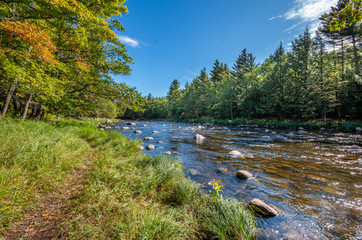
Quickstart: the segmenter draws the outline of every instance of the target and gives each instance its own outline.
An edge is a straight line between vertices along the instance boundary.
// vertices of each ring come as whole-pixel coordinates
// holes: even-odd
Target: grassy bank
[[[356,128],[358,127],[362,128],[362,121],[338,121],[334,120],[322,122],[323,121],[299,121],[285,120],[281,121],[277,120],[259,119],[242,119],[226,120],[222,119],[202,118],[197,119],[185,120],[176,120],[176,121],[196,123],[211,123],[223,125],[230,125],[234,126],[243,125],[254,125],[262,127],[271,127],[275,128],[296,130],[301,127],[308,130],[319,130],[322,128],[333,131],[348,132],[356,132]]]
[[[242,204],[234,199],[206,195],[202,193],[199,186],[185,177],[185,171],[178,159],[163,156],[151,157],[139,151],[140,142],[130,140],[115,132],[98,131],[95,127],[96,121],[88,121],[32,122],[0,121],[0,233],[5,236],[14,223],[21,221],[27,213],[34,211],[49,193],[60,189],[64,192],[71,186],[71,195],[59,210],[56,224],[61,230],[61,238],[74,239],[238,239],[252,239],[256,232],[255,219],[249,211],[243,208]],[[69,180],[78,176],[78,182]]]

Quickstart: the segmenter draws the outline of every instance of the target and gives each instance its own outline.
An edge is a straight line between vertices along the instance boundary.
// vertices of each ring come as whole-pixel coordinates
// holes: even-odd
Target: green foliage
[[[143,112],[144,100],[135,89],[113,81],[111,75],[128,75],[131,70],[129,66],[133,60],[127,55],[125,47],[117,37],[117,33],[125,29],[115,17],[127,13],[127,8],[123,5],[125,1],[82,1],[78,0],[68,1],[64,0],[50,1],[37,1],[1,1],[0,6],[0,56],[1,60],[0,65],[0,101],[4,102],[0,119],[4,117],[8,109],[12,115],[17,112],[33,118],[40,119],[47,113],[57,115],[80,117],[115,116],[117,111],[121,114],[128,109],[137,112]],[[28,108],[26,100],[30,101],[30,114],[27,114]],[[109,102],[117,103],[119,110],[115,111],[114,105]],[[7,98],[11,100],[6,103]]]

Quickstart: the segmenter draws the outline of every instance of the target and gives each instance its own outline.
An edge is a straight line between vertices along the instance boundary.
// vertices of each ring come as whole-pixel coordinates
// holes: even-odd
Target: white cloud
[[[329,11],[331,7],[332,6],[336,5],[336,4],[338,0],[295,0],[294,3],[294,7],[284,14],[285,19],[289,20],[290,19],[300,19],[304,21],[312,21],[316,20],[324,13]]]
[[[122,36],[118,36],[118,38],[123,44],[128,45],[135,48],[136,47],[137,47],[141,44],[135,39],[133,39],[127,36],[120,35]]]
[[[283,14],[283,18],[286,20],[300,20],[290,27],[283,31],[287,32],[291,30],[304,23],[306,26],[308,23],[312,36],[315,36],[315,32],[318,28],[319,24],[319,19],[323,13],[330,11],[331,7],[337,4],[338,0],[294,0],[293,7]]]
[[[277,15],[279,16],[275,16],[268,19],[268,21],[270,21],[278,18],[282,18],[284,16],[280,15]]]

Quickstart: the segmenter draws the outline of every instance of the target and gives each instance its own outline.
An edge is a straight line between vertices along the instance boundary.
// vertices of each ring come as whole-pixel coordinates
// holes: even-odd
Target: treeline
[[[41,119],[46,113],[48,117],[54,116],[89,117],[115,117],[123,114],[128,109],[141,112],[144,100],[136,90],[122,83],[116,83],[111,76],[129,74],[131,70],[129,66],[133,60],[127,54],[125,47],[117,37],[117,33],[125,30],[116,16],[127,13],[127,9],[124,5],[124,0],[110,0],[106,1],[92,0],[18,0],[0,1],[0,119],[6,116]]]
[[[322,24],[313,39],[308,28],[291,43],[291,50],[287,52],[281,43],[274,53],[260,65],[255,62],[255,56],[244,49],[238,57],[231,68],[218,60],[216,60],[210,73],[204,68],[201,73],[181,90],[178,80],[174,80],[171,84],[167,97],[161,98],[153,98],[150,94],[147,100],[147,109],[141,117],[152,118],[192,119],[207,117],[221,119],[248,118],[306,119],[326,118],[343,119],[362,119],[362,81],[360,73],[361,47],[361,1],[351,0],[340,0],[336,6],[332,8],[330,13],[324,14],[321,18]]]

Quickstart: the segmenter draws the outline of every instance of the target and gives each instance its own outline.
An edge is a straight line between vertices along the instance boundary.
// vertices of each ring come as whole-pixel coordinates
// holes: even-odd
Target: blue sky
[[[119,39],[126,45],[129,54],[134,60],[131,76],[118,76],[114,78],[136,88],[145,96],[150,93],[157,97],[165,96],[168,91],[170,84],[174,79],[179,79],[182,88],[188,80],[189,83],[200,72],[203,67],[210,71],[216,59],[227,64],[231,67],[244,47],[256,57],[257,62],[263,62],[269,55],[273,53],[281,40],[287,50],[293,38],[301,34],[307,25],[313,32],[319,24],[318,18],[324,12],[329,11],[330,7],[336,4],[337,0],[256,0],[252,1],[238,0],[128,0],[125,4],[130,12],[119,19],[127,30],[118,34]]]

